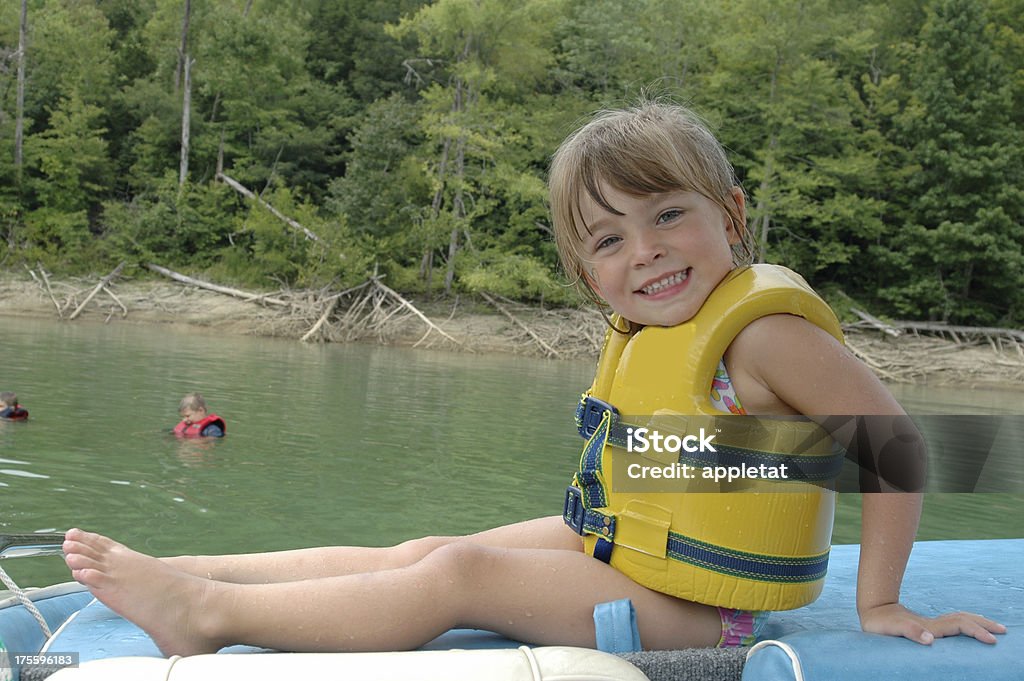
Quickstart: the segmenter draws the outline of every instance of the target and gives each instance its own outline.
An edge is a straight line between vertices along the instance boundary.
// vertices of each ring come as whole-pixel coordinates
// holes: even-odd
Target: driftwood
[[[415,346],[420,345],[433,333],[456,345],[462,345],[461,341],[451,336],[402,296],[384,284],[379,276],[373,275],[361,284],[343,291],[326,295],[309,292],[294,294],[282,292],[274,296],[252,293],[215,284],[184,275],[152,263],[147,263],[148,269],[183,283],[248,301],[270,304],[287,309],[284,313],[263,319],[264,332],[268,334],[295,337],[301,334],[300,341],[308,341],[318,335],[325,340],[355,340],[375,335],[381,342],[404,330],[401,323],[402,316],[413,316],[428,327]],[[330,323],[331,317],[338,309],[341,301],[347,297],[355,297],[335,323]]]
[[[943,322],[921,321],[883,321],[867,313],[855,308],[850,308],[862,321],[844,326],[847,330],[867,328],[876,329],[895,339],[922,338],[931,337],[942,339],[951,344],[928,348],[922,351],[928,353],[947,353],[978,344],[987,344],[995,353],[1001,353],[1007,349],[1014,351],[1019,358],[1024,358],[1024,331],[1018,329],[997,327],[979,327],[952,325]],[[882,367],[879,360],[871,360],[861,350],[856,353],[883,377],[890,378]],[[911,377],[916,379],[929,372],[927,369],[923,370],[912,362],[913,370],[908,370]],[[950,370],[949,362],[944,366],[933,368],[930,372],[938,372]],[[962,373],[968,369],[956,366],[953,371]],[[885,355],[886,350],[884,346],[878,349]],[[903,342],[904,347],[908,344]]]
[[[987,344],[958,342],[936,336],[904,334],[897,342],[868,332],[854,335],[855,345],[850,349],[884,379],[893,382],[914,382],[924,380],[932,382],[968,385],[976,381],[1006,384],[1018,383],[1024,387],[1024,354],[1012,351],[993,349]]]
[[[892,324],[897,328],[917,333],[921,332],[937,334],[941,336],[948,334],[960,343],[960,336],[973,338],[982,337],[1006,338],[1020,342],[1024,342],[1024,330],[996,327],[975,327],[951,325],[940,322],[923,322],[899,321]]]
[[[307,239],[320,243],[322,243],[322,239],[310,230],[293,219],[286,216],[260,197],[237,181],[220,171],[217,177],[243,196],[256,202],[270,212],[280,220],[292,228],[303,233]]]
[[[892,337],[897,338],[902,334],[901,330],[894,328],[876,317],[856,308],[851,308],[851,311],[869,325]]]
[[[60,305],[55,298],[47,273],[40,263],[39,268],[40,274],[44,282],[46,290],[58,313],[58,318],[63,318],[63,312]]]
[[[255,294],[207,282],[184,275],[152,263],[146,263],[147,268],[162,275],[183,283],[253,302],[282,306],[291,306],[290,302],[278,298],[260,294]]]
[[[118,277],[126,264],[126,261],[122,261],[114,270],[102,278],[99,283],[95,286],[82,303],[68,317],[69,321],[75,319],[82,311],[89,302],[114,279]]]
[[[110,296],[113,300],[122,310],[122,318],[127,317],[128,313],[128,309],[126,305],[105,285],[102,290]],[[111,318],[108,315],[107,322]],[[111,312],[112,317],[113,312]]]
[[[915,336],[923,333],[952,338],[955,342],[960,343],[967,339],[973,340],[999,338],[1011,340],[1017,342],[1024,342],[1024,330],[999,327],[983,327],[952,325],[945,322],[896,320],[887,322],[857,308],[851,308],[851,311],[861,319],[859,323],[847,325],[848,328],[856,328],[869,327],[879,330],[892,337],[900,337],[905,332],[912,332]]]
[[[333,299],[329,301],[324,312],[314,325],[310,329],[307,333],[300,338],[300,342],[307,342],[312,336],[316,334],[326,321],[337,305],[341,297],[333,297]]]
[[[488,294],[481,292],[480,295],[490,304],[510,320],[514,324],[528,334],[544,351],[546,356],[555,358],[559,357],[559,353],[547,343],[535,332],[528,326],[516,317],[502,305]]]
[[[358,285],[340,292],[324,289],[297,291],[282,290],[271,294],[251,293],[209,283],[150,264],[147,268],[187,285],[247,303],[201,305],[214,313],[214,320],[229,322],[253,334],[332,342],[363,340],[424,346],[437,341],[471,351],[520,352],[550,356],[546,348],[557,349],[559,358],[594,358],[608,332],[608,324],[592,307],[531,311],[528,317],[509,301],[490,295],[508,314],[432,318],[412,302],[383,284],[382,276],[371,276]],[[879,330],[878,324],[861,321],[847,325],[849,350],[858,356],[879,376],[889,382],[929,382],[968,385],[993,383],[1024,386],[1024,332],[1015,329],[960,327],[931,322],[899,322],[886,320],[881,324],[903,332],[898,338]],[[65,319],[78,303],[87,292],[109,296],[115,304],[110,306],[107,320],[130,311],[145,317],[148,310],[174,315],[197,306],[184,287],[177,293],[165,286],[155,294],[149,289],[140,297],[105,284],[97,289],[95,281],[75,284],[53,279],[41,266],[29,271],[35,282]],[[508,323],[509,314],[523,323]]]
[[[856,335],[856,343],[847,338],[847,347],[880,377],[893,382],[917,381],[922,379],[958,382],[977,380],[993,380],[1003,382],[1024,381],[1024,331],[997,327],[972,327],[952,325],[941,322],[883,321],[861,310],[852,310],[863,321],[844,326],[849,332],[866,328],[883,332],[886,338],[867,333]],[[1004,352],[1006,343],[1014,353]],[[986,344],[991,351],[978,349]]]
[[[378,276],[372,276],[370,280],[376,288],[383,292],[397,302],[427,325],[428,329],[424,335],[413,347],[419,346],[429,335],[433,330],[448,340],[460,346],[463,344],[445,332],[428,318],[406,299],[392,289],[386,286]],[[391,316],[393,315],[388,315],[385,320]]]
[[[40,277],[37,276],[34,270],[25,265],[26,269],[34,281],[46,292],[53,303],[56,309],[59,319],[63,319],[63,310],[59,302],[57,301],[50,284],[49,278],[41,263],[37,263]],[[42,281],[39,281],[41,276]]]
[[[305,335],[300,338],[300,342],[306,342],[316,334],[327,321],[329,317],[334,311],[342,297],[364,288],[370,284],[369,280],[360,285],[339,293],[328,296],[326,299],[327,304],[323,313]]]

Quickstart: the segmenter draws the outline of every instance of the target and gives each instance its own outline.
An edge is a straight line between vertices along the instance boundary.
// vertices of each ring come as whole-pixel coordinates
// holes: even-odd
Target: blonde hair
[[[179,413],[189,410],[207,410],[207,406],[203,397],[199,392],[193,392],[185,395],[182,399],[179,405]]]
[[[600,192],[602,182],[622,192],[638,196],[675,191],[695,191],[720,206],[731,220],[740,238],[733,248],[733,261],[736,266],[750,265],[755,259],[756,245],[732,192],[736,184],[734,172],[721,145],[695,113],[682,106],[652,101],[645,101],[631,108],[601,111],[564,141],[553,156],[549,178],[549,193],[556,244],[562,265],[571,282],[587,298],[604,307],[604,303],[587,283],[579,250],[583,233],[590,231],[581,214],[581,201],[585,194],[608,212],[618,213]]]

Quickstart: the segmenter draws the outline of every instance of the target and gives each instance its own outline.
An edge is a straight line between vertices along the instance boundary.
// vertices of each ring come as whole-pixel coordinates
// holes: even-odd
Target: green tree
[[[833,263],[846,261],[852,256],[835,237],[844,226],[831,223],[833,219],[843,222],[840,205],[858,197],[849,195],[836,171],[842,171],[841,159],[850,151],[854,102],[849,91],[838,76],[835,61],[834,9],[824,2],[794,3],[775,0],[764,2],[742,0],[729,4],[713,46],[714,68],[708,72],[703,84],[706,94],[700,97],[700,82],[693,87],[699,105],[717,119],[723,141],[735,152],[733,159],[750,195],[748,228],[756,234],[763,256],[780,260],[811,275]],[[836,200],[830,215],[817,210],[824,201]]]
[[[482,180],[500,163],[507,148],[515,145],[513,129],[501,118],[511,102],[533,91],[553,62],[553,24],[561,15],[564,5],[556,0],[535,0],[513,4],[491,0],[441,0],[402,20],[392,31],[398,37],[415,34],[420,44],[420,58],[406,62],[414,75],[420,66],[442,64],[442,81],[427,84],[422,92],[423,110],[420,126],[427,141],[425,162],[433,183],[433,198],[422,223],[429,240],[422,259],[421,273],[429,281],[435,251],[441,246],[440,235],[447,234],[444,256],[446,266],[444,289],[451,292],[456,272],[456,258],[461,248],[482,248],[488,244],[475,244],[475,226],[485,224],[503,202]]]
[[[351,150],[346,157],[346,174],[332,181],[330,188],[331,197],[328,204],[333,213],[344,216],[357,232],[379,237],[389,237],[407,230],[417,217],[421,206],[429,200],[429,187],[414,154],[422,139],[417,126],[419,110],[397,94],[377,101],[367,107],[349,140]]]
[[[14,218],[8,228],[21,234],[9,242],[20,247],[27,258],[41,257],[50,262],[79,263],[88,261],[94,234],[100,230],[95,222],[97,208],[111,190],[113,174],[106,138],[106,101],[114,90],[112,35],[103,13],[88,3],[50,1],[32,6],[29,17],[28,82],[25,92],[26,129],[25,146],[25,176],[17,208],[6,212]]]
[[[1019,284],[1024,276],[1024,237],[1019,226],[1024,220],[1024,143],[1014,103],[1020,100],[1020,66],[1001,59],[995,41],[1007,39],[1006,29],[990,23],[983,3],[973,0],[940,0],[931,5],[916,41],[908,50],[908,101],[897,119],[899,137],[916,163],[915,171],[908,176],[898,213],[906,225],[893,237],[908,266],[903,278],[881,292],[904,314],[963,323],[1011,323],[1020,320],[1024,298]]]
[[[334,85],[347,87],[359,101],[366,105],[404,89],[403,80],[406,72],[402,62],[415,47],[415,41],[410,37],[401,39],[386,31],[386,25],[398,22],[401,17],[415,12],[427,4],[426,0],[348,0],[342,3],[334,0],[315,0],[307,3],[310,35],[307,57],[310,73],[318,80]]]

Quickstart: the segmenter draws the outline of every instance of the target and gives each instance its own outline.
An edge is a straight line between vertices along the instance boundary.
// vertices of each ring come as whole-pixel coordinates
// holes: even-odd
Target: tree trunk
[[[453,221],[452,230],[450,234],[444,289],[446,295],[450,295],[454,278],[455,260],[458,249],[458,237],[465,214],[463,191],[465,156],[465,138],[459,138],[456,155],[456,171],[457,185],[452,207]]]
[[[771,209],[769,195],[772,190],[772,180],[774,155],[777,144],[777,139],[774,133],[769,143],[768,154],[765,162],[764,175],[758,190],[758,197],[756,209],[758,216],[759,225],[756,230],[758,246],[757,262],[764,263],[768,242],[768,236],[771,226]]]
[[[431,214],[432,220],[436,220],[442,207],[448,161],[452,141],[450,137],[446,137],[444,141],[438,171],[438,186],[432,199]],[[426,284],[429,291],[433,269],[433,247],[428,238],[428,242],[425,246],[420,268],[420,277]]]
[[[303,233],[307,239],[314,241],[318,243],[323,243],[321,239],[313,232],[295,220],[286,216],[269,203],[234,179],[220,171],[218,171],[217,177],[243,196],[254,201],[263,207],[280,220],[292,228]]]
[[[465,134],[460,134],[456,148],[455,170],[456,182],[455,193],[452,204],[452,211],[453,223],[449,241],[446,272],[444,284],[445,295],[450,295],[454,278],[455,260],[458,249],[458,237],[465,211],[463,194],[465,173],[465,151],[466,139]],[[465,109],[466,85],[459,77],[456,81],[455,95],[452,110],[455,115],[461,114]]]
[[[178,50],[178,57],[174,79],[174,91],[177,92],[181,83],[182,72],[184,63],[187,59],[187,41],[190,18],[191,4],[191,0],[185,0],[185,6],[180,43]]]
[[[774,169],[774,158],[778,144],[778,130],[773,126],[768,147],[762,181],[758,191],[758,200],[756,209],[759,216],[759,226],[757,230],[758,249],[757,262],[764,263],[768,244],[768,234],[771,228],[772,208],[770,198]],[[771,77],[768,104],[769,110],[774,106],[778,77],[782,64],[782,55],[778,53]]]
[[[17,182],[20,186],[22,173],[23,159],[24,98],[25,88],[25,72],[27,41],[27,0],[22,0],[21,4],[17,74],[15,141],[14,161]]]
[[[190,137],[191,80],[191,67],[194,62],[186,56],[184,66],[184,80],[182,114],[181,145],[181,151],[179,175],[179,188],[183,187],[187,178],[189,157]]]

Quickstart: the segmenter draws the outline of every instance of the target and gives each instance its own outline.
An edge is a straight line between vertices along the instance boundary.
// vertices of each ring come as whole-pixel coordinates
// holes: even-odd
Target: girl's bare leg
[[[167,564],[195,576],[226,582],[256,584],[292,581],[392,569],[411,565],[441,546],[455,542],[469,542],[486,546],[516,548],[553,548],[582,550],[579,536],[565,526],[560,515],[517,523],[466,536],[444,536],[419,538],[391,547],[322,547],[262,553],[210,556],[180,556],[161,559]]]
[[[575,550],[535,548],[501,548],[468,542],[453,542],[439,547],[412,565],[395,569],[319,579],[266,584],[235,584],[197,578],[99,535],[71,529],[63,546],[75,579],[86,585],[97,598],[147,631],[165,654],[193,654],[214,651],[225,645],[241,643],[295,651],[357,651],[414,649],[453,627],[466,626],[493,630],[508,637],[538,644],[595,646],[592,610],[597,603],[630,597],[637,610],[641,638],[647,648],[658,649],[715,645],[720,635],[720,620],[715,608],[679,600],[642,587],[607,565]]]

